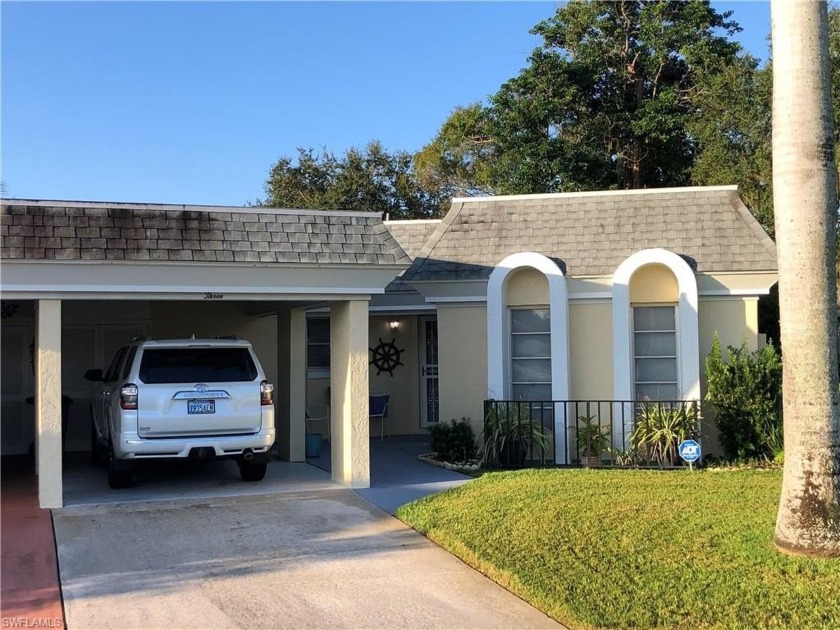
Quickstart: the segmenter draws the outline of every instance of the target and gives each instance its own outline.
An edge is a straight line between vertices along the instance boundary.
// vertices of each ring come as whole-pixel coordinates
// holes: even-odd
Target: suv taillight
[[[273,405],[273,384],[269,383],[270,382],[263,380],[260,385],[261,405]]]
[[[138,387],[133,384],[125,384],[120,390],[120,407],[124,410],[136,410],[138,407]]]

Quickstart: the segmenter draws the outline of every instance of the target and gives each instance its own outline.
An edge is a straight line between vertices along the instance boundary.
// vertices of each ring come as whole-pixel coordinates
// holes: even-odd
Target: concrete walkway
[[[68,628],[88,628],[558,628],[557,624],[350,490],[336,488],[308,492],[201,500],[72,507],[55,512],[54,518]]]
[[[370,440],[371,488],[356,491],[362,496],[379,507],[393,514],[399,506],[431,494],[461,485],[471,480],[472,477],[418,461],[418,456],[430,452],[429,436],[400,436],[382,440],[375,438]],[[330,470],[329,442],[325,442],[319,457],[306,460],[310,463],[326,471]]]

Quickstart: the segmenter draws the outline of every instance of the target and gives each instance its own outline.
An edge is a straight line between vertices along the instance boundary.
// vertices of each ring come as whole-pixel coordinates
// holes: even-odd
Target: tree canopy
[[[312,149],[299,148],[297,158],[283,156],[272,166],[265,188],[266,198],[256,203],[265,206],[310,209],[375,211],[394,218],[414,218],[438,216],[443,200],[437,189],[420,187],[413,173],[413,155],[403,151],[389,152],[379,142],[373,141],[362,149],[351,148],[339,157],[326,150],[317,153]]]
[[[483,175],[482,187],[504,194],[687,185],[698,148],[688,126],[696,113],[701,78],[707,76],[711,67],[725,67],[736,62],[740,46],[727,38],[740,30],[729,12],[719,13],[703,0],[571,1],[531,31],[542,38],[542,45],[531,54],[526,67],[491,96],[478,123],[467,127],[461,146],[467,149],[477,136],[482,140],[484,169],[469,165]],[[449,123],[463,114],[457,109],[432,143],[420,152],[424,156],[442,144],[457,158],[457,138],[452,135]],[[441,161],[439,180],[469,172],[460,162]]]
[[[535,193],[692,185],[737,184],[744,200],[768,232],[773,233],[770,127],[771,119],[772,67],[743,52],[732,38],[740,29],[730,12],[717,12],[707,0],[572,0],[531,30],[542,39],[522,70],[485,101],[455,108],[429,143],[416,153],[389,152],[377,141],[338,156],[326,150],[299,149],[296,157],[282,156],[271,169],[262,204],[310,208],[374,210],[398,218],[441,216],[453,196]],[[830,9],[830,47],[835,125],[840,130],[840,7]]]

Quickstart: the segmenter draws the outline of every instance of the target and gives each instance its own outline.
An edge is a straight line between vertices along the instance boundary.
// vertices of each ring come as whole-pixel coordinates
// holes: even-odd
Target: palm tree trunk
[[[772,0],[773,86],[773,174],[775,220],[779,268],[781,338],[783,346],[785,466],[774,540],[778,550],[799,555],[840,556],[840,412],[838,408],[837,321],[835,263],[835,216],[837,209],[836,177],[829,84],[827,7],[825,0]]]

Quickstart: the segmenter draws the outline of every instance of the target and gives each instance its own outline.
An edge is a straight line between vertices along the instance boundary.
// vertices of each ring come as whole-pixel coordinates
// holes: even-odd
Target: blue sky
[[[555,2],[332,2],[4,2],[0,3],[0,133],[0,173],[8,197],[237,205],[260,198],[268,171],[279,156],[295,154],[297,147],[325,147],[336,153],[378,138],[390,149],[418,150],[432,138],[453,108],[486,98],[517,73],[538,41],[527,31],[554,12]],[[766,58],[770,2],[713,2],[718,10],[732,9],[744,30],[738,38],[751,53]]]

